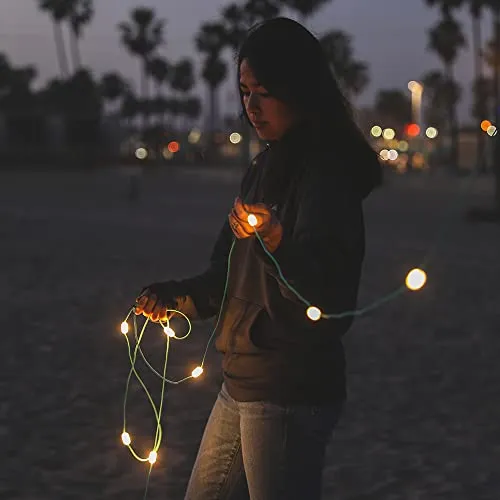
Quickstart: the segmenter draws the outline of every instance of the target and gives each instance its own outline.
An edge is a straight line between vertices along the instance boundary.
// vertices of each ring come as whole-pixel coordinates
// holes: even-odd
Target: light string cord
[[[146,318],[139,334],[135,312],[135,305],[131,307],[121,326],[121,330],[126,339],[131,367],[127,378],[123,406],[123,426],[122,441],[136,459],[142,462],[150,461],[150,466],[148,470],[144,500],[146,499],[151,472],[153,465],[156,461],[162,438],[161,418],[164,404],[166,383],[177,385],[190,379],[199,377],[202,373],[208,349],[217,330],[221,318],[225,300],[227,295],[231,265],[231,259],[236,239],[234,237],[228,254],[225,284],[216,323],[206,345],[200,366],[194,369],[191,375],[176,381],[166,378],[167,366],[170,343],[170,339],[179,340],[185,340],[190,334],[193,328],[189,319],[182,311],[174,309],[167,309],[167,313],[178,314],[184,318],[188,325],[188,332],[182,337],[177,337],[170,325],[169,315],[166,322],[158,321],[167,337],[166,344],[165,359],[163,365],[163,374],[160,373],[150,364],[140,346],[149,320]],[[154,413],[156,422],[156,428],[153,448],[147,459],[140,457],[131,445],[131,439],[126,430],[126,410],[128,393],[132,375],[136,378],[145,393]],[[396,298],[408,289],[413,290],[420,290],[425,283],[426,279],[425,273],[418,269],[424,275],[419,275],[417,280],[419,286],[411,287],[407,279],[406,286],[401,286],[363,308],[337,313],[324,313],[305,298],[290,284],[284,275],[278,262],[265,245],[263,240],[256,227],[256,217],[250,214],[248,220],[254,231],[256,237],[266,254],[274,265],[283,284],[308,308],[306,313],[309,318],[314,321],[321,319],[343,318],[349,316],[360,316],[379,307],[383,304]],[[138,353],[146,365],[154,375],[161,379],[162,383],[159,407],[157,408],[146,386],[140,376],[135,366]],[[423,258],[422,267],[429,262],[432,252],[443,238],[444,231],[440,231],[431,248]],[[133,317],[135,346],[132,355],[132,347],[127,336],[128,330],[128,320],[133,313]],[[470,176],[469,182],[464,182],[463,191],[479,176],[479,172],[474,171]],[[459,201],[466,197],[458,196]],[[440,227],[446,224],[443,219]]]

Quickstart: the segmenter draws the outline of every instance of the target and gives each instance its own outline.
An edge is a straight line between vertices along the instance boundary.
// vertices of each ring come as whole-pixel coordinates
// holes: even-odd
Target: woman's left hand
[[[266,247],[271,253],[275,251],[281,242],[283,232],[282,225],[273,212],[265,205],[261,203],[255,204],[243,204],[240,198],[236,198],[231,212],[228,217],[230,226],[238,239],[246,238],[251,236],[258,232]],[[257,223],[253,226],[249,223],[248,218],[251,214],[255,216]]]

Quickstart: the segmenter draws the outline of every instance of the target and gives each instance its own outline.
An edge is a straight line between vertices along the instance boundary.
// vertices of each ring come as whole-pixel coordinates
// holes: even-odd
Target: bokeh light
[[[195,129],[191,130],[188,136],[188,141],[190,144],[194,144],[198,143],[201,137],[201,133],[198,129]]]
[[[238,132],[234,132],[230,134],[229,139],[232,144],[237,144],[241,142],[242,138],[241,134],[237,133]]]
[[[386,161],[389,160],[389,151],[386,149],[382,149],[379,154],[382,159],[382,160]]]
[[[488,135],[492,137],[496,135],[497,134],[497,130],[496,126],[492,125],[488,127],[487,131],[486,131]]]
[[[143,147],[140,147],[136,149],[135,154],[136,158],[140,160],[142,160],[146,159],[148,155],[148,151]]]
[[[395,149],[390,149],[388,153],[388,159],[392,161],[394,161],[398,158],[399,154],[398,153]]]
[[[492,126],[492,123],[488,120],[483,120],[481,123],[481,129],[485,132],[487,132],[488,128]]]
[[[381,127],[377,125],[374,125],[371,130],[371,134],[373,137],[377,137],[377,138],[381,136],[383,131]]]
[[[438,130],[434,127],[428,127],[426,130],[426,136],[431,139],[432,139],[436,138],[438,134]]]
[[[168,145],[167,147],[170,152],[173,153],[177,153],[180,149],[180,144],[176,141],[171,141]]]
[[[395,135],[395,131],[393,129],[389,128],[385,129],[384,128],[383,135],[384,139],[389,140],[390,140],[394,139]]]

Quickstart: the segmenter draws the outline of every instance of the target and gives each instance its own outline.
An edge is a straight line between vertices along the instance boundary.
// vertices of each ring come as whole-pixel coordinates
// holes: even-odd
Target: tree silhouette
[[[380,90],[377,95],[375,101],[374,110],[376,114],[381,121],[383,127],[390,127],[397,131],[401,134],[405,125],[411,122],[412,115],[411,110],[411,102],[407,94],[398,89],[388,89],[384,90]]]
[[[429,32],[429,48],[439,56],[443,63],[446,77],[450,86],[454,84],[454,67],[459,50],[466,46],[466,40],[463,34],[460,26],[446,10],[444,16]],[[450,130],[451,146],[450,165],[453,169],[458,167],[458,127],[456,109],[456,103],[452,99],[448,99],[448,115]]]
[[[327,3],[328,3],[332,0],[281,0],[281,4],[282,4],[296,11],[299,15],[302,21],[311,16],[318,10]]]
[[[55,43],[61,77],[66,79],[69,75],[69,67],[68,62],[62,29],[62,22],[68,19],[70,15],[72,7],[72,0],[39,0],[38,3],[41,10],[46,12],[50,15],[52,19]]]
[[[320,36],[320,42],[330,63],[335,74],[348,97],[352,97],[352,95],[359,95],[369,83],[368,65],[354,59],[352,44],[352,37],[341,31],[331,31]]]
[[[143,7],[134,9],[131,13],[131,22],[121,22],[118,27],[121,34],[121,39],[123,44],[132,55],[138,57],[141,63],[141,94],[143,101],[143,126],[145,127],[147,123],[147,102],[150,97],[148,85],[148,64],[154,53],[159,46],[164,43],[164,20],[155,18],[155,10]]]
[[[75,71],[81,69],[81,57],[79,45],[79,41],[82,36],[83,28],[92,21],[94,14],[93,0],[69,0],[72,6],[69,14],[70,32],[70,43],[73,60],[73,67]]]

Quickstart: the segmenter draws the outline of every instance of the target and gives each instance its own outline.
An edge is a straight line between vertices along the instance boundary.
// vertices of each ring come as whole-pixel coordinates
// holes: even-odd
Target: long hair
[[[377,156],[355,122],[350,104],[341,90],[319,41],[315,36],[299,23],[291,19],[279,17],[258,24],[250,29],[238,53],[238,83],[239,85],[241,62],[246,59],[260,84],[274,97],[288,105],[301,119],[306,125],[312,137],[337,147],[340,157],[345,156],[352,164],[352,173],[365,195],[381,182],[381,166]],[[241,89],[238,85],[243,115],[250,122],[245,109]]]

